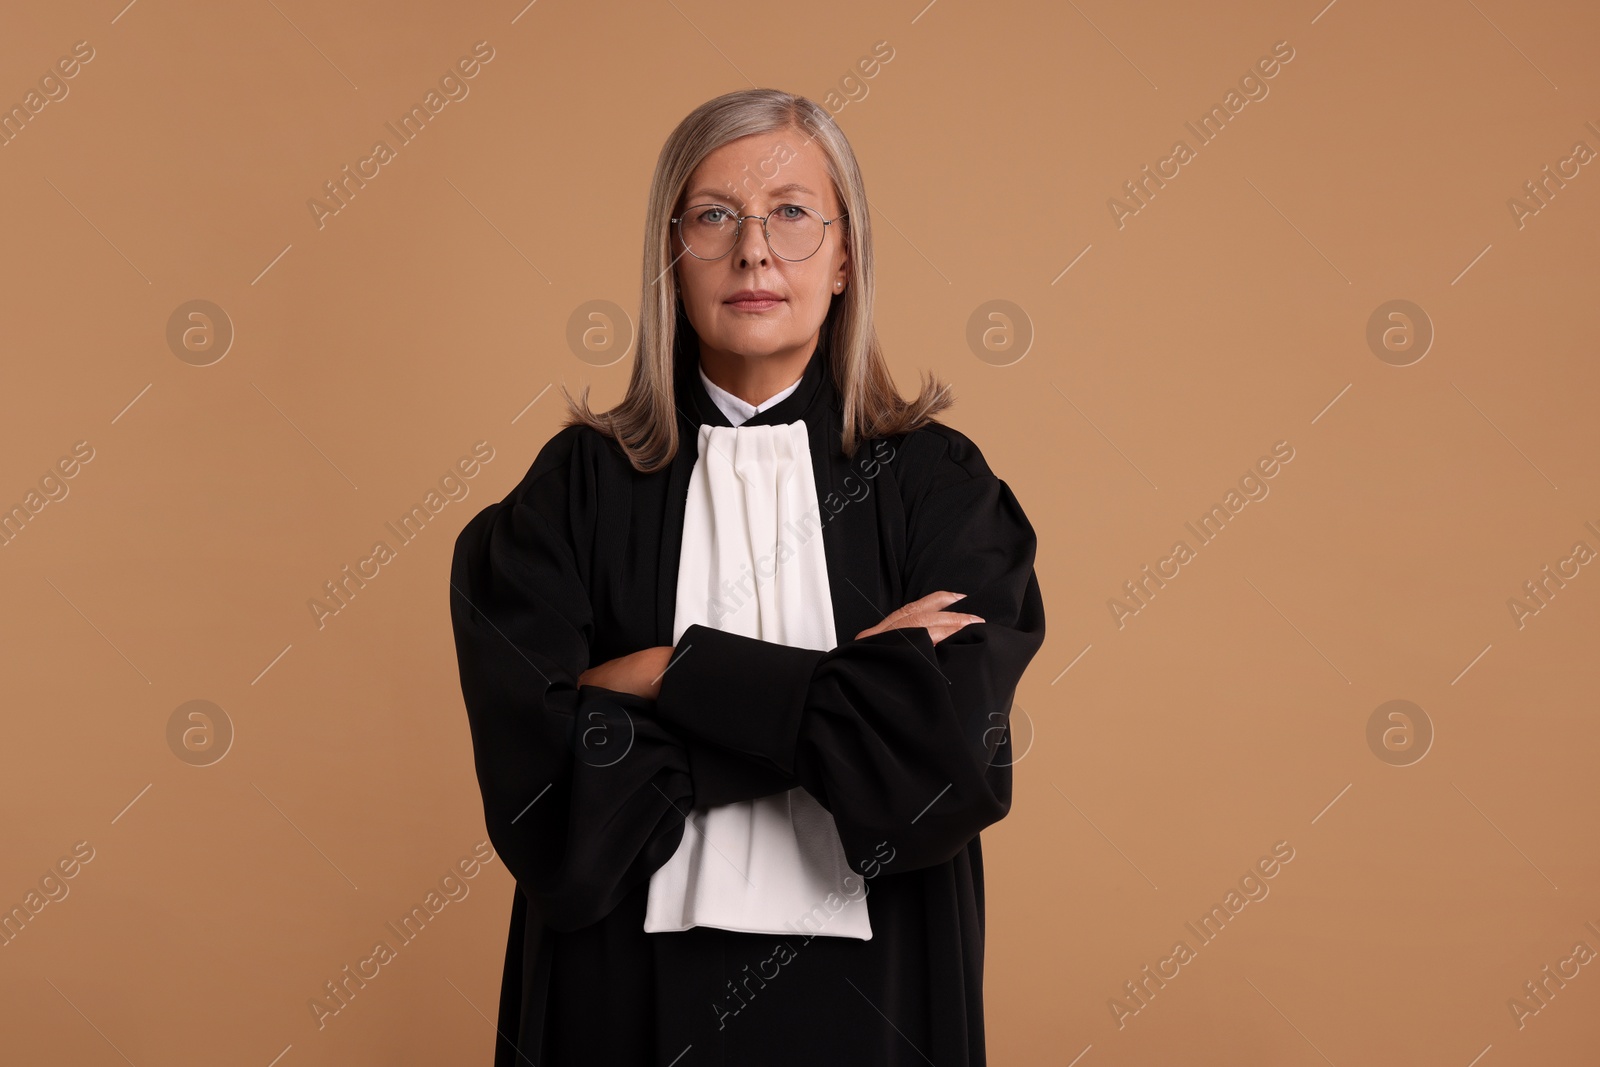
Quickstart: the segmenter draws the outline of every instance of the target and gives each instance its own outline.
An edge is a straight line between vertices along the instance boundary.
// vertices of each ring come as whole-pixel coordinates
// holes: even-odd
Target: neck
[[[753,406],[758,406],[782,390],[792,385],[801,378],[818,342],[815,335],[809,342],[795,349],[763,356],[752,356],[713,349],[701,342],[699,360],[705,374],[712,382]]]

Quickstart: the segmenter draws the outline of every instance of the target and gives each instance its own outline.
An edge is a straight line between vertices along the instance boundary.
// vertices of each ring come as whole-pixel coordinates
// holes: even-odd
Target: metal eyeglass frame
[[[728,250],[716,257],[702,257],[692,251],[681,230],[681,223],[688,213],[699,207],[718,207],[726,211],[733,211],[713,202],[693,205],[685,209],[685,214],[668,220],[676,227],[679,240],[692,257],[706,261],[716,261],[730,254],[737,246],[742,233],[743,224],[746,219],[755,218],[762,220],[763,235],[774,255],[786,262],[801,262],[814,256],[826,242],[827,227],[847,216],[847,211],[832,219],[823,219],[824,232],[817,248],[807,255],[798,259],[788,259],[775,251],[767,224],[768,215],[735,215],[736,229]],[[792,206],[821,217],[820,211],[798,204],[781,204],[775,210]]]

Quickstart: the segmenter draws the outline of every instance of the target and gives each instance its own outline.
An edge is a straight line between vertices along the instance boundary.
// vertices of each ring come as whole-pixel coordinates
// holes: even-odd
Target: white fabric
[[[675,645],[691,623],[797,647],[828,651],[837,644],[806,423],[754,426],[699,426],[699,453],[690,478],[683,531],[673,635]],[[861,876],[851,873],[832,815],[803,788],[722,806],[692,808],[678,850],[651,878],[644,929],[648,932],[680,931],[697,926],[761,933],[805,932],[870,939],[871,931]]]
[[[711,399],[728,418],[731,424],[736,427],[760,411],[772,406],[785,398],[797,389],[801,379],[797,378],[795,382],[758,405],[752,405],[736,395],[713,382],[705,373],[703,365],[699,365],[699,375]]]

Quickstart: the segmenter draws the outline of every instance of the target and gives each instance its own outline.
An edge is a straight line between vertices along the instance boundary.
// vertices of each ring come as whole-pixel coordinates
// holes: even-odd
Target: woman
[[[458,536],[452,568],[451,616],[489,836],[517,882],[499,1009],[495,1065],[985,1064],[982,994],[984,907],[979,831],[1007,814],[1011,798],[1009,707],[1020,677],[1045,637],[1033,531],[1018,502],[967,437],[931,418],[951,402],[931,378],[911,404],[896,392],[872,327],[873,258],[867,199],[853,152],[829,114],[808,99],[754,88],[724,95],[694,110],[667,139],[653,176],[647,221],[638,351],[625,399],[603,415],[568,397],[570,415],[511,494],[480,512]]]

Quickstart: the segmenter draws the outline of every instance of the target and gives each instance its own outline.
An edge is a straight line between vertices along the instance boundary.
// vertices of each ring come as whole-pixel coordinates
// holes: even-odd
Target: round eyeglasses
[[[691,255],[704,260],[717,260],[728,254],[736,245],[746,219],[761,219],[766,238],[774,254],[788,262],[808,259],[820,249],[830,225],[846,216],[848,211],[831,220],[823,218],[820,212],[802,205],[783,204],[776,207],[766,216],[750,215],[740,216],[724,206],[712,203],[696,205],[685,210],[682,216],[668,220],[676,226],[680,239]]]

